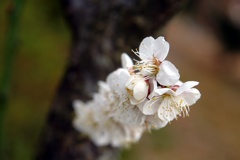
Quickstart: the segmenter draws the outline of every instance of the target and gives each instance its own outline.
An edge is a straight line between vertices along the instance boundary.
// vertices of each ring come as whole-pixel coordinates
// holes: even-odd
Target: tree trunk
[[[93,92],[97,91],[97,82],[105,79],[108,74],[120,66],[120,56],[122,52],[131,52],[131,49],[137,48],[142,39],[148,36],[154,36],[155,32],[160,28],[175,14],[185,5],[187,0],[61,0],[62,8],[64,11],[66,19],[72,33],[72,49],[67,68],[60,85],[48,117],[41,141],[40,150],[36,159],[43,160],[53,159],[60,160],[74,160],[78,159],[85,160],[107,159],[112,160],[117,159],[118,153],[118,149],[109,146],[105,147],[96,147],[90,140],[85,137],[80,135],[72,126],[72,120],[74,116],[72,105],[73,100],[80,99],[84,101],[90,99]]]

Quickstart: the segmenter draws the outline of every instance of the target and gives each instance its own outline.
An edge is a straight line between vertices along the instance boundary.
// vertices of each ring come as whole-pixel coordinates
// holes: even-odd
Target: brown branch
[[[152,35],[169,20],[175,14],[185,5],[186,0],[111,0],[62,0],[62,4],[65,15],[73,35],[72,44],[73,42],[72,50],[66,72],[60,85],[51,109],[43,135],[41,147],[37,159],[45,160],[49,159],[64,160],[78,159],[87,160],[95,160],[103,156],[109,155],[111,157],[103,159],[117,159],[118,150],[110,147],[96,147],[89,139],[81,137],[77,131],[72,127],[73,110],[72,105],[73,100],[77,99],[86,100],[90,98],[92,93],[97,90],[97,81],[101,80],[105,80],[107,74],[120,66],[120,54],[125,51],[130,52],[131,47],[137,47],[140,42],[144,37]]]

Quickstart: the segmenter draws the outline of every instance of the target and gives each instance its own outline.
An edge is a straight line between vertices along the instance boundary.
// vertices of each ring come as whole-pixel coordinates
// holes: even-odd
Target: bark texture
[[[130,53],[132,49],[137,48],[142,39],[148,36],[154,36],[155,32],[160,28],[175,14],[185,5],[187,0],[61,0],[62,6],[66,20],[70,27],[72,34],[72,48],[66,71],[61,82],[54,101],[51,108],[42,137],[40,149],[37,156],[37,160],[46,160],[50,159],[57,160],[98,160],[96,159],[113,160],[118,158],[118,149],[110,147],[96,147],[90,140],[85,137],[80,135],[72,126],[72,120],[74,116],[72,105],[73,100],[77,99],[86,100],[91,99],[91,94],[97,90],[97,81],[104,80],[109,73],[120,66],[120,56],[123,51]]]

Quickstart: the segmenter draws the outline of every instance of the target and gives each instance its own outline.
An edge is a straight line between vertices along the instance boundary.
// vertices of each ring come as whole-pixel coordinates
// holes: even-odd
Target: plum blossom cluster
[[[133,51],[139,58],[134,63],[126,53],[123,53],[121,57],[122,63],[122,67],[109,74],[105,82],[99,82],[99,91],[93,95],[93,99],[85,103],[79,100],[75,100],[73,105],[75,110],[76,115],[73,124],[76,129],[85,134],[98,146],[110,145],[114,147],[125,147],[136,142],[140,139],[143,132],[155,129],[159,129],[164,127],[173,120],[181,116],[184,117],[189,116],[190,106],[194,104],[201,96],[200,92],[195,87],[199,83],[195,81],[188,81],[184,83],[179,80],[180,76],[178,69],[170,62],[164,59],[167,57],[169,50],[169,43],[165,41],[164,37],[159,37],[155,39],[152,37],[147,37],[140,43],[139,50]]]

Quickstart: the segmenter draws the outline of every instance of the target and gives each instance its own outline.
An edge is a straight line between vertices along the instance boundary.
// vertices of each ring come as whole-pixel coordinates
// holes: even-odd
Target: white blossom
[[[131,59],[126,53],[122,53],[121,57],[121,61],[122,65],[123,68],[128,70],[132,68],[133,64],[132,60]]]
[[[143,76],[134,74],[134,72],[132,68],[133,67],[133,63],[129,56],[125,53],[124,52],[121,56],[121,59],[123,68],[128,70],[128,74],[130,75],[130,79],[129,77],[128,80],[126,84],[125,84],[129,99],[130,99],[131,104],[135,105],[140,103],[145,100],[148,94],[149,86],[149,84],[147,80]]]
[[[138,141],[145,130],[158,129],[165,127],[168,123],[179,116],[188,116],[190,110],[189,106],[193,104],[200,98],[201,94],[194,86],[198,85],[198,82],[194,81],[190,81],[183,83],[179,80],[180,76],[177,68],[170,62],[165,60],[169,51],[169,43],[165,41],[163,37],[159,37],[155,39],[152,37],[146,37],[141,43],[139,47],[139,51],[133,52],[140,58],[140,62],[136,60],[135,65],[127,54],[123,53],[121,57],[122,67],[114,71],[108,75],[105,82],[99,81],[99,91],[93,94],[93,99],[89,101],[85,102],[78,100],[73,101],[73,105],[75,112],[75,117],[73,121],[73,124],[76,129],[86,135],[98,146],[110,145],[114,147],[125,147]]]
[[[169,43],[165,41],[164,37],[157,37],[159,38],[155,39],[152,37],[146,37],[141,43],[139,47],[139,51],[135,52],[136,55],[140,57],[141,61],[138,61],[133,67],[136,73],[137,73],[147,78],[156,78],[159,84],[166,86],[169,86],[174,84],[179,80],[180,76],[177,68],[170,62],[164,59],[167,57],[169,49]]]
[[[127,70],[121,68],[111,73],[107,78],[107,83],[110,87],[112,91],[112,95],[114,96],[114,103],[112,106],[112,117],[116,120],[122,123],[126,124],[137,125],[141,125],[143,122],[145,117],[144,116],[137,106],[133,105],[130,100],[129,94],[126,88],[126,85],[128,81],[131,77]]]
[[[132,76],[129,80],[126,85],[126,89],[129,95],[129,97],[131,104],[135,105],[140,103],[145,100],[148,94],[149,85],[146,80],[141,77],[136,76],[138,75],[133,75],[135,76]]]
[[[127,147],[132,143],[137,142],[140,138],[144,130],[140,125],[134,125],[123,123],[113,118],[111,112],[111,108],[115,101],[112,96],[108,97],[111,93],[109,86],[105,83],[101,81],[99,92],[95,94],[93,100],[85,103],[79,100],[74,101],[74,107],[76,116],[73,122],[74,127],[81,132],[89,136],[95,144],[99,146],[110,145],[114,147]]]
[[[188,113],[190,110],[189,106],[193,104],[199,99],[201,95],[199,91],[195,88],[191,88],[199,84],[195,81],[189,81],[184,83],[178,82],[179,85],[175,85],[170,87],[171,88],[159,88],[153,91],[153,93],[149,96],[150,100],[145,103],[142,110],[144,114],[148,115],[152,115],[156,113],[156,111],[160,120],[169,122],[181,115],[186,116],[190,115]]]

